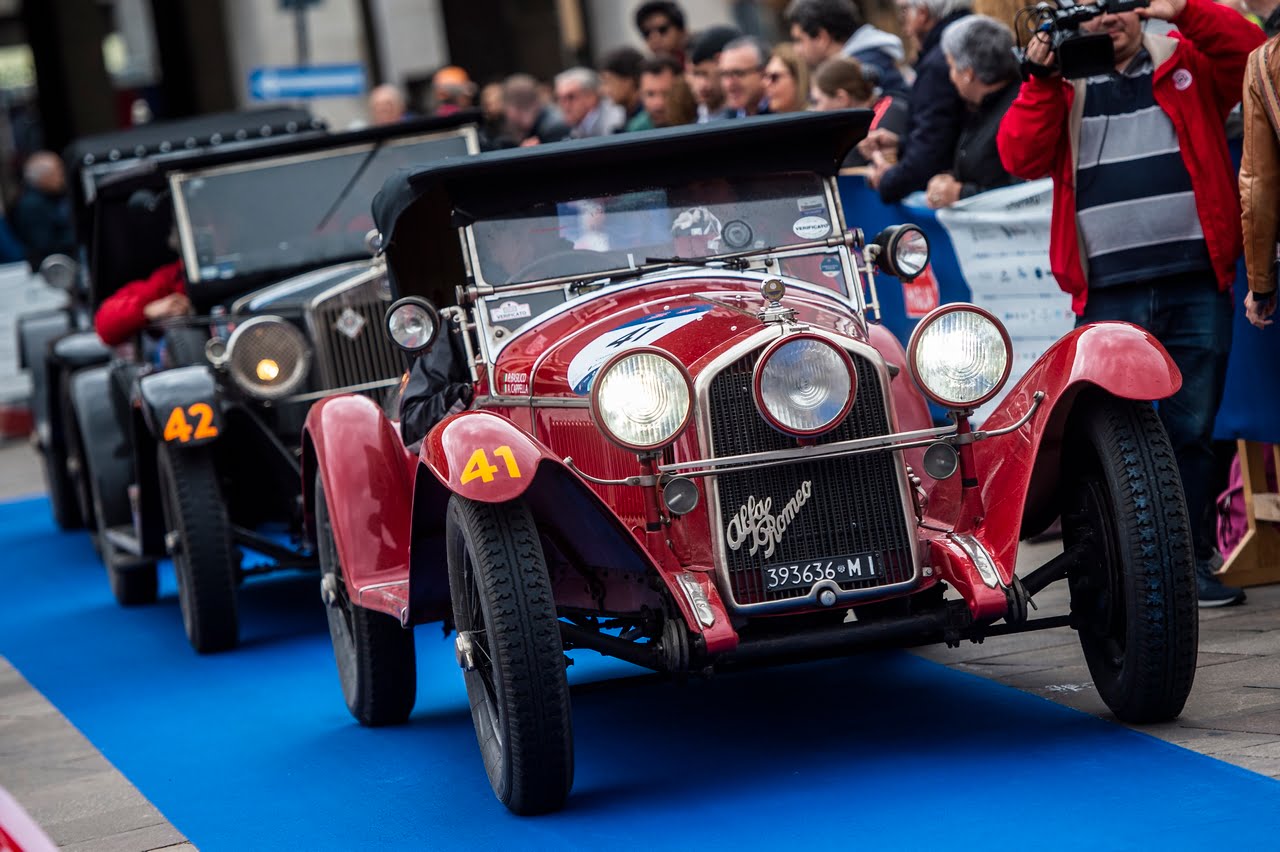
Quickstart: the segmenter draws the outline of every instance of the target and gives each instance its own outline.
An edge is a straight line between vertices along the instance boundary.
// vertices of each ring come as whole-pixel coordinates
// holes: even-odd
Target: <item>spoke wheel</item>
[[[446,533],[449,575],[454,617],[459,636],[458,649],[480,750],[494,794],[514,813],[525,815],[550,812],[562,807],[573,784],[573,748],[570,703],[564,656],[551,586],[536,526],[526,506],[519,500],[497,505],[474,502],[455,496],[449,502]]]
[[[157,458],[168,538],[179,589],[179,598],[185,631],[192,647],[201,654],[231,649],[238,643],[238,610],[236,594],[238,563],[233,557],[229,523],[212,455],[206,448],[177,450],[160,443]]]
[[[1099,394],[1081,400],[1066,433],[1072,437],[1064,470],[1065,501],[1063,523],[1065,547],[1084,546],[1091,556],[1068,576],[1072,611],[1088,667],[1101,697],[1120,720],[1133,723],[1168,721],[1180,714],[1193,683],[1197,656],[1198,629],[1193,550],[1179,471],[1167,436],[1151,404],[1122,400]]]
[[[327,606],[328,624],[344,698],[350,712],[364,726],[381,726],[405,723],[413,709],[416,695],[416,658],[413,632],[388,615],[354,605],[348,596],[331,522],[328,503],[321,478],[317,475],[315,485],[315,510],[318,551],[322,575],[321,590]]]

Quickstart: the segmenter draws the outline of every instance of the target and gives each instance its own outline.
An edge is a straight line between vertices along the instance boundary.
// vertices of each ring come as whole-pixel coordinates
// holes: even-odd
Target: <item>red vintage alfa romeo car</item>
[[[908,279],[926,267],[929,247],[918,229],[895,227],[870,240],[845,222],[833,179],[845,153],[867,131],[868,113],[847,112],[770,117],[497,153],[433,164],[391,179],[373,204],[397,301],[387,313],[387,332],[407,350],[453,345],[473,393],[469,405],[406,444],[398,423],[359,395],[325,399],[310,411],[303,439],[307,513],[322,559],[322,584],[345,700],[359,722],[375,725],[405,721],[415,697],[414,624],[443,621],[453,631],[485,767],[497,797],[516,814],[561,808],[574,778],[566,649],[589,649],[672,675],[838,655],[869,646],[949,643],[1068,624],[1077,630],[1099,693],[1120,719],[1136,722],[1167,720],[1182,711],[1196,663],[1197,620],[1188,519],[1170,444],[1150,403],[1174,393],[1181,378],[1161,345],[1134,325],[1110,323],[1079,328],[1054,345],[1007,394],[979,431],[970,426],[971,412],[1003,390],[1013,357],[1008,335],[993,315],[966,303],[943,306],[921,321],[906,349],[879,324],[874,269]],[[1032,572],[1014,575],[1017,544],[1059,517],[1063,520],[1065,552]],[[1070,616],[1028,618],[1033,595],[1063,579],[1071,586]],[[925,400],[952,412],[936,426]]]

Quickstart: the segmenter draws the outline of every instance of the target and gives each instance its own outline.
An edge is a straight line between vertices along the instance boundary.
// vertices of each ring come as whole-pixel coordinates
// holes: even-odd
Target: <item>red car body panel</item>
[[[1060,455],[1067,422],[1078,395],[1094,386],[1123,399],[1157,400],[1169,397],[1181,387],[1181,376],[1168,353],[1151,334],[1129,323],[1107,322],[1075,329],[1053,345],[1009,392],[999,407],[981,427],[993,431],[1013,424],[1028,411],[1038,390],[1046,395],[1034,417],[1013,433],[973,443],[983,514],[979,527],[1003,573],[1014,564],[1018,540],[1025,535],[1040,530],[1056,516]],[[960,516],[961,491],[958,475],[932,488],[928,514],[944,525],[956,523]]]
[[[326,398],[311,408],[304,427],[303,477],[306,514],[314,531],[314,501],[312,485],[315,476],[321,477],[328,500],[331,524],[348,592],[364,606],[389,613],[400,619],[404,616],[395,594],[362,595],[361,590],[384,584],[407,583],[409,571],[409,541],[411,500],[417,456],[406,451],[395,423],[387,419],[377,404],[362,396],[348,395]]]

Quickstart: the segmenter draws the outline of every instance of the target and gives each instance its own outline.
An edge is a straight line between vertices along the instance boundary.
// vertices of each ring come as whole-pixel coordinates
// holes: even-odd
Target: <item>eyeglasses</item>
[[[760,68],[748,68],[746,69],[721,69],[720,72],[721,77],[725,77],[737,80],[741,80],[750,75],[758,74],[762,73]]]
[[[664,24],[646,28],[641,31],[644,38],[648,39],[651,35],[656,34],[660,36],[664,36],[673,28],[673,24]]]

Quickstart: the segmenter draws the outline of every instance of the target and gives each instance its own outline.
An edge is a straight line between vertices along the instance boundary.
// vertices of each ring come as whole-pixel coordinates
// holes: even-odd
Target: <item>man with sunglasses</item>
[[[685,27],[685,14],[678,4],[669,0],[651,0],[640,5],[634,16],[636,26],[644,40],[650,52],[655,55],[671,55],[678,59],[683,68],[686,59],[687,35]]]

